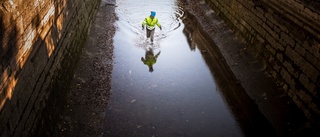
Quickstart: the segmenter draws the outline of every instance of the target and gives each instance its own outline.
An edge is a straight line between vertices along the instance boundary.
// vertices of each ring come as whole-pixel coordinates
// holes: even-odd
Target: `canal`
[[[111,94],[107,110],[105,114],[104,131],[104,136],[135,136],[139,137],[146,136],[150,137],[189,136],[193,137],[198,136],[222,137],[265,136],[274,136],[274,132],[269,123],[259,111],[257,107],[237,82],[221,56],[218,50],[214,48],[212,41],[206,41],[199,31],[194,18],[186,12],[177,0],[118,0],[116,10],[118,21],[115,23],[116,27],[116,32],[113,39],[114,43],[114,61],[112,75]],[[145,17],[150,16],[150,11],[156,11],[156,16],[162,26],[162,30],[156,27],[155,34],[155,40],[153,44],[146,38],[145,33],[141,28],[141,24]],[[152,65],[152,68],[144,64],[148,59],[155,59],[156,63]]]

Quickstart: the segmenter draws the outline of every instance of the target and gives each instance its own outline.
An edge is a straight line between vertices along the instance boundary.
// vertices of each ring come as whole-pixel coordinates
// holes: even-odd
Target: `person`
[[[149,70],[149,72],[153,72],[154,71],[153,66],[156,62],[159,55],[160,55],[161,51],[159,51],[155,56],[153,50],[151,49],[147,49],[146,51],[145,58],[141,57],[141,61],[146,65],[148,66]]]
[[[150,38],[151,40],[151,42],[153,42],[155,29],[155,25],[157,25],[160,29],[161,31],[162,29],[162,28],[157,18],[155,17],[156,13],[157,12],[151,11],[151,15],[145,18],[143,22],[142,23],[142,29],[143,31],[146,25],[147,30],[146,28],[146,34],[147,38]]]

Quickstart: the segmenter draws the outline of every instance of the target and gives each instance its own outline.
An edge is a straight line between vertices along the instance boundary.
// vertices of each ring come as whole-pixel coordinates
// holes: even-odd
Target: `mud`
[[[115,11],[115,4],[102,1],[90,31],[88,39],[82,52],[78,66],[75,71],[74,78],[70,86],[70,95],[68,95],[67,103],[64,107],[64,113],[59,116],[60,120],[57,125],[56,130],[53,136],[69,137],[74,136],[81,137],[102,136],[102,129],[103,119],[105,115],[105,111],[111,87],[110,86],[111,75],[113,60],[113,50],[112,39],[115,32],[114,23],[116,19]]]

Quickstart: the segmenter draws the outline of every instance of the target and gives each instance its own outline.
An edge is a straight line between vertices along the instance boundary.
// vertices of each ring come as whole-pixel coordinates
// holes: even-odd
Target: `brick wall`
[[[207,3],[221,16],[237,35],[245,41],[252,54],[267,64],[269,73],[303,111],[308,118],[319,118],[320,114],[320,28],[320,12],[319,8],[320,3],[316,1],[290,0],[206,0]]]
[[[64,89],[68,87],[68,81],[72,78],[71,74],[86,38],[88,29],[98,8],[100,0],[0,0],[0,68],[0,136],[33,136],[39,124],[43,123],[44,111],[50,99],[55,96],[65,95]]]

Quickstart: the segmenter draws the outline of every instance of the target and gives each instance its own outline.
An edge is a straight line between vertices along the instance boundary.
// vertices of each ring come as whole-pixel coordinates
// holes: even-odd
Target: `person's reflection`
[[[151,49],[147,49],[146,51],[145,58],[141,57],[141,61],[146,65],[148,66],[149,70],[149,72],[153,72],[154,71],[153,66],[156,62],[159,55],[160,55],[161,51],[159,51],[155,56],[153,50]]]

